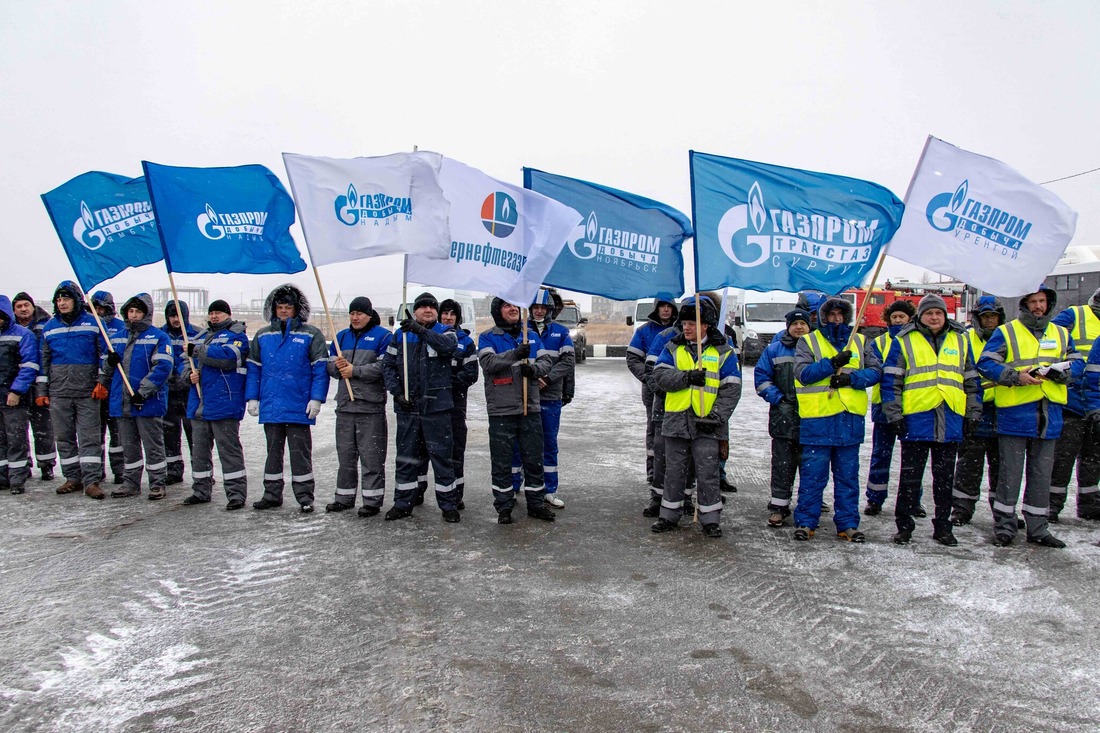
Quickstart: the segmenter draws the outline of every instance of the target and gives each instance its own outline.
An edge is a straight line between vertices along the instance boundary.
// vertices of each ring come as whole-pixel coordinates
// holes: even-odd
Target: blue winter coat
[[[1093,413],[1100,409],[1100,348],[1093,348],[1090,352],[1085,369],[1085,375],[1083,381],[1086,386],[1086,414]]]
[[[64,316],[54,308],[54,316],[44,325],[41,355],[41,371],[38,383],[38,395],[69,398],[89,398],[99,378],[101,353],[105,348],[95,318],[89,314],[79,285],[72,281],[62,281],[55,291],[53,301],[56,305],[58,293],[64,289],[73,294],[75,301],[74,311]]]
[[[25,396],[34,385],[40,371],[38,342],[33,331],[18,324],[15,318],[10,299],[5,295],[0,295],[0,364],[0,392],[5,398],[8,391],[19,395],[24,406],[29,406]]]
[[[195,345],[192,360],[198,370],[202,395],[201,400],[194,384],[190,386],[186,411],[187,418],[211,421],[227,419],[242,420],[245,412],[245,385],[247,373],[246,361],[249,351],[249,342],[243,322],[228,320],[197,334],[192,341]],[[190,385],[191,364],[185,359],[177,366],[181,381]]]
[[[882,412],[882,407],[880,402],[879,404],[871,403],[871,415],[873,423],[885,423],[886,419]],[[878,337],[874,339],[869,340],[869,344],[880,363],[884,363],[887,355],[882,353],[876,342]],[[888,327],[888,334],[895,339],[900,331],[907,327],[908,323],[904,325],[892,325]]]
[[[758,395],[769,403],[769,433],[770,437],[798,441],[800,421],[794,384],[794,365],[797,341],[784,329],[780,339],[769,344],[758,360],[754,372],[754,382]]]
[[[327,344],[321,332],[297,316],[284,322],[275,317],[257,332],[250,345],[245,392],[245,400],[259,400],[259,423],[313,424],[317,421],[307,416],[308,403],[312,400],[325,403],[329,385]]]
[[[1084,379],[1076,379],[1068,385],[1068,400],[1065,409],[1079,416],[1084,416],[1087,410],[1086,399],[1086,384]],[[1076,325],[1076,312],[1074,308],[1066,308],[1051,320],[1053,324],[1065,327],[1068,332],[1072,334]],[[1091,301],[1087,307],[1093,305]]]
[[[560,401],[562,397],[562,390],[565,380],[573,376],[575,369],[575,349],[567,327],[552,321],[539,330],[534,322],[530,322],[529,328],[534,331],[538,331],[543,349],[550,355],[553,365],[544,380],[547,384],[546,388],[540,388],[540,402]]]
[[[122,310],[126,312],[131,303],[139,300],[145,303],[147,311],[145,318],[135,323],[127,323],[125,330],[111,334],[112,345],[121,358],[121,365],[133,389],[146,400],[140,408],[134,408],[117,368],[108,373],[104,364],[103,382],[110,382],[109,413],[110,417],[161,417],[167,413],[167,383],[174,370],[175,364],[169,337],[161,330],[153,326],[151,317],[152,299],[148,294],[142,293],[127,301]]]
[[[647,358],[654,340],[659,334],[673,324],[663,324],[658,321],[654,310],[645,324],[639,327],[635,332],[627,348],[626,357],[627,367],[633,375],[637,379],[645,384]]]
[[[184,301],[178,301],[179,309],[178,314],[180,318],[182,328],[172,328],[166,321],[162,329],[170,338],[173,350],[173,354],[177,365],[187,362],[183,333],[186,328],[187,340],[194,343],[201,330],[189,322],[189,305]],[[169,387],[172,392],[179,393],[190,391],[191,384],[183,379],[181,368],[178,368],[169,383]],[[168,308],[176,301],[170,301]]]
[[[452,357],[451,367],[452,385],[452,396],[455,410],[463,415],[466,415],[468,400],[468,389],[477,382],[480,370],[478,359],[477,346],[471,338],[468,330],[459,328],[455,330],[458,340],[458,345]]]
[[[645,361],[645,379],[644,384],[654,396],[652,411],[652,421],[657,422],[663,419],[664,411],[664,392],[660,390],[653,377],[653,370],[660,356],[664,351],[669,341],[682,332],[679,326],[675,324],[662,330],[651,340]]]
[[[327,368],[329,376],[337,381],[336,410],[340,412],[369,413],[385,412],[386,394],[382,361],[393,336],[391,332],[381,326],[373,310],[366,326],[362,331],[357,332],[350,328],[340,331],[335,342],[330,345],[329,353],[330,359]],[[352,366],[352,377],[346,381],[341,377],[335,363],[338,343],[343,356]],[[351,400],[347,391],[349,381],[352,389]]]
[[[436,321],[423,335],[403,331],[400,327],[396,330],[383,358],[383,373],[386,389],[395,397],[405,395],[405,358],[404,353],[408,353],[408,395],[418,414],[422,415],[448,411],[454,406],[451,384],[451,360],[459,344],[454,328]],[[407,412],[394,402],[394,412]]]

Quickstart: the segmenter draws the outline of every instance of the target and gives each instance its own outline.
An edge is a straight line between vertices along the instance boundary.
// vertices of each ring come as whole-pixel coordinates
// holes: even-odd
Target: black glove
[[[192,341],[189,341],[186,346],[186,353],[188,357],[193,357],[196,347],[196,343]]]
[[[981,422],[980,418],[970,418],[964,420],[963,429],[963,434],[964,438],[968,438],[976,434],[980,426]]]
[[[425,333],[427,329],[414,319],[403,319],[400,325],[402,330],[416,334],[421,335]]]
[[[138,409],[142,408],[145,402],[146,398],[138,391],[133,394],[130,398],[130,403],[132,407]]]
[[[402,395],[398,395],[394,397],[394,405],[404,410],[409,411],[413,411],[414,407],[413,403]]]
[[[706,381],[706,371],[703,369],[697,369],[695,370],[691,370],[686,372],[689,384],[693,386],[704,386]]]
[[[796,396],[788,396],[783,397],[780,404],[788,404],[797,408],[797,400]]]
[[[835,369],[839,369],[847,365],[852,357],[852,350],[845,349],[829,360],[834,368]]]
[[[106,362],[109,370],[115,370],[121,362],[121,357],[117,351],[109,351],[106,356]]]
[[[519,365],[519,372],[525,377],[531,379],[536,377],[537,371],[534,365],[526,362],[524,362]]]
[[[1086,420],[1091,423],[1100,423],[1100,410],[1095,410],[1086,414]]]
[[[530,342],[525,342],[517,344],[513,351],[514,357],[518,359],[527,359],[530,354],[531,345]]]
[[[563,396],[562,399],[562,406],[566,406],[567,405],[571,402],[573,398],[571,397]]]
[[[832,376],[830,380],[830,387],[834,389],[849,387],[852,385],[852,380],[850,374],[844,373],[840,373]]]
[[[695,423],[696,428],[700,433],[711,434],[717,431],[721,424],[720,420],[716,417],[712,415],[707,415],[709,416],[696,418]]]
[[[888,422],[886,424],[886,429],[899,439],[904,437],[907,433],[907,427],[904,419],[899,419],[899,420]]]

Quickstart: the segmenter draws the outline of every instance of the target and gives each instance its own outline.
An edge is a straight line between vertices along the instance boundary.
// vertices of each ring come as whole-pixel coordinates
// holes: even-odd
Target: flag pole
[[[311,263],[313,271],[331,334],[332,332],[333,344],[338,357],[344,358],[342,352],[323,288],[317,266],[312,264],[312,254],[311,257]],[[350,401],[354,401],[354,397],[349,378],[344,377]]]
[[[409,374],[407,350],[407,331],[402,329],[403,382],[404,388],[404,397],[407,402],[409,399]],[[408,254],[405,254],[403,260],[403,277],[401,307],[405,312],[398,316],[413,317],[408,308],[407,299],[407,292],[408,278],[407,274],[408,266]]]
[[[186,327],[187,323],[183,318],[177,291],[172,272],[169,268],[167,272],[170,285],[172,292],[177,314],[181,324],[180,328],[183,336],[184,346],[184,354],[187,359],[190,368],[192,372],[197,372],[196,367],[192,357],[187,353],[190,343]],[[200,383],[195,383],[194,385],[199,399],[202,400],[203,397]]]
[[[528,378],[522,375],[522,389],[523,415],[527,417],[528,411]],[[522,331],[522,342],[525,344],[529,343],[528,338],[529,336],[527,324],[527,308],[521,309]],[[530,356],[528,353],[528,359],[524,361],[529,361]]]
[[[696,365],[698,367],[702,365],[702,334],[701,311],[701,295],[697,289],[695,296],[695,325],[697,356]],[[699,402],[700,406],[704,403],[705,397],[705,385],[698,387],[699,395]],[[698,500],[694,504],[693,524],[698,524]]]
[[[114,347],[102,321],[92,301],[86,301],[91,307],[91,313],[107,346],[109,352],[115,353]],[[135,392],[120,362],[116,367],[128,392],[132,396]]]

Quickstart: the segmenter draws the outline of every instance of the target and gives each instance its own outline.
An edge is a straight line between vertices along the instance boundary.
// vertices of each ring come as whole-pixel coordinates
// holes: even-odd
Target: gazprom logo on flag
[[[244,238],[250,236],[259,238],[263,236],[265,222],[268,214],[264,211],[258,211],[236,212],[228,214],[219,214],[210,205],[206,203],[205,212],[196,217],[196,223],[201,233],[207,238],[213,240],[218,240],[228,237]]]
[[[968,180],[963,180],[954,193],[946,192],[932,197],[926,208],[926,217],[930,226],[941,232],[954,232],[956,238],[961,238],[963,242],[986,246],[1001,245],[1003,255],[1009,254],[1008,250],[1019,251],[1030,232],[1033,223],[998,207],[970,197]]]
[[[365,225],[372,222],[376,226],[396,220],[398,216],[404,215],[406,221],[411,220],[413,215],[412,199],[408,197],[394,197],[381,193],[359,195],[353,184],[349,184],[346,195],[336,196],[334,203],[335,215],[340,222],[348,226]]]
[[[123,237],[132,234],[148,225],[155,226],[154,215],[149,201],[139,201],[115,205],[93,210],[82,200],[80,206],[80,217],[74,222],[72,230],[74,238],[90,251],[97,250],[115,237]]]
[[[647,273],[653,273],[657,271],[661,241],[659,237],[622,229],[600,226],[596,212],[592,211],[586,221],[575,229],[568,242],[569,251],[579,259],[588,260],[592,259],[607,266],[628,268]]]
[[[481,216],[482,222],[487,231],[494,236],[501,238],[508,237],[514,230],[518,221],[518,208],[515,201],[508,193],[497,191],[484,198],[481,209]]]
[[[879,219],[863,220],[847,219],[831,214],[785,210],[780,208],[767,209],[760,182],[754,181],[750,189],[747,203],[735,206],[726,211],[718,225],[719,242],[726,256],[740,267],[770,266],[774,268],[798,266],[810,270],[820,269],[823,275],[839,268],[855,266],[867,267],[871,259],[874,241],[879,232]]]

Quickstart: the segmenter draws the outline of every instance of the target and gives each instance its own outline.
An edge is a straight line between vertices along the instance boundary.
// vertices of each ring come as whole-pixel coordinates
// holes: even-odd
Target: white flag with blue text
[[[416,152],[374,157],[340,159],[283,153],[283,157],[312,262],[316,266],[391,254],[414,254],[428,258],[447,258],[451,239],[448,230],[448,203],[444,197],[438,176],[443,156],[436,153]]]
[[[448,260],[435,260],[410,256],[408,262],[408,279],[422,284],[480,291],[490,293],[516,305],[525,306],[531,302],[561,252],[569,235],[583,219],[574,209],[538,193],[497,180],[476,169],[444,157],[440,175],[444,195],[450,203],[450,251]]]
[[[987,292],[1006,297],[1021,296],[1035,291],[1046,275],[1052,271],[1074,235],[1077,213],[1050,191],[1034,183],[1000,161],[972,153],[930,136],[911,183],[902,222],[887,251],[891,256],[955,278]]]

